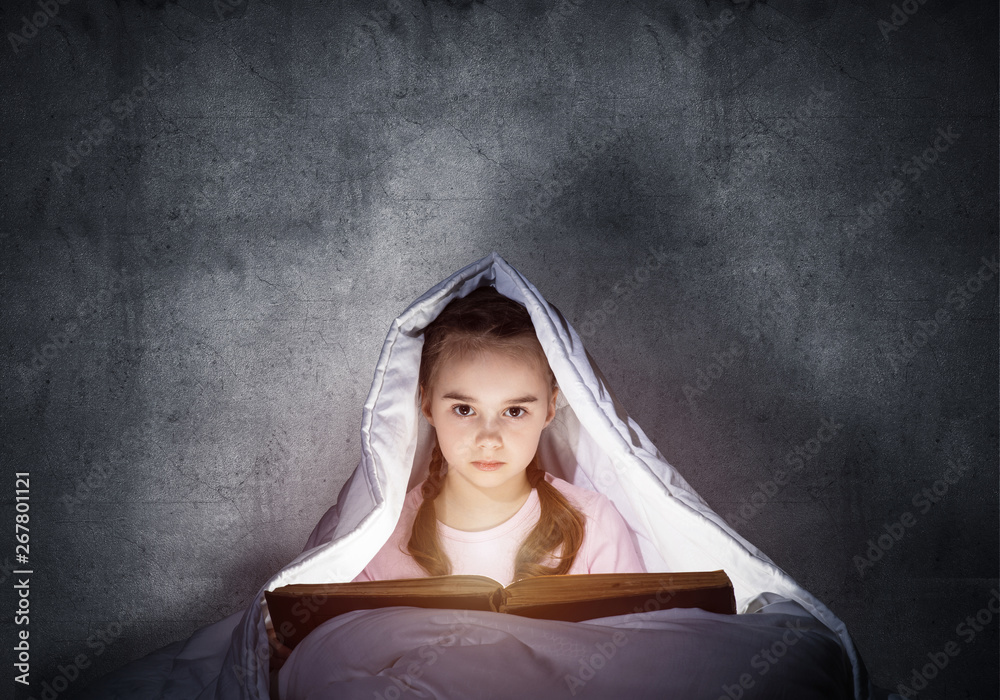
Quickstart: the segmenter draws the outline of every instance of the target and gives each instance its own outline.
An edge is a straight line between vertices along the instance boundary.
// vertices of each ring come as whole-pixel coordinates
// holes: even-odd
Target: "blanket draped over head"
[[[234,630],[214,694],[217,700],[269,698],[268,643],[265,624],[264,592],[291,583],[347,582],[354,578],[389,538],[397,523],[407,491],[426,478],[433,433],[419,412],[418,374],[423,341],[422,330],[452,301],[481,286],[490,285],[526,307],[560,389],[556,417],[542,433],[538,450],[544,469],[572,484],[606,494],[635,534],[647,572],[725,570],[733,582],[738,613],[752,612],[776,597],[796,601],[837,635],[853,668],[855,698],[868,697],[865,669],[843,622],[717,515],[666,460],[619,403],[569,321],[535,287],[495,252],[452,274],[417,299],[392,324],[381,351],[371,388],[362,411],[362,459],[342,489],[336,502],[315,527],[302,554],[267,581]]]

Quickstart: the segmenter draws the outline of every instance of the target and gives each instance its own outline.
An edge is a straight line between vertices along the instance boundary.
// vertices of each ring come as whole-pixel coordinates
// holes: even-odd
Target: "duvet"
[[[272,679],[271,697],[283,700],[395,700],[399,698],[527,698],[561,698],[725,700],[777,698],[846,700],[853,697],[851,666],[836,635],[793,601],[779,601],[751,614],[721,615],[694,609],[651,610],[575,623],[532,619],[496,613],[394,607],[349,613],[322,624],[299,645]],[[239,612],[118,670],[91,687],[83,698],[115,700],[161,698],[212,698],[216,690],[216,675],[224,659],[230,634],[241,616]]]
[[[263,585],[247,608],[122,669],[98,683],[87,697],[138,700],[252,700],[314,698],[494,698],[506,697],[661,698],[868,698],[874,695],[862,661],[843,622],[715,513],[661,454],[615,396],[572,325],[530,282],[494,252],[447,277],[418,298],[393,322],[382,348],[361,420],[361,460],[331,507],[313,530],[302,553]],[[406,493],[425,479],[434,434],[419,412],[418,374],[423,329],[451,300],[487,283],[526,307],[560,388],[556,417],[543,433],[537,450],[546,470],[573,484],[605,494],[626,521],[647,571],[726,571],[733,583],[739,615],[719,616],[695,610],[645,610],[629,615],[577,623],[529,620],[495,613],[453,613],[402,608],[352,612],[318,628],[295,650],[279,673],[269,672],[264,592],[291,583],[350,582],[385,543],[398,522]]]
[[[296,648],[277,676],[281,700],[436,698],[479,699],[538,698],[602,698],[712,700],[719,698],[777,698],[845,700],[853,696],[850,664],[834,634],[795,603],[788,603],[784,610],[743,615],[719,615],[695,609],[656,610],[583,622],[536,620],[498,613],[394,608],[354,612],[323,623]]]

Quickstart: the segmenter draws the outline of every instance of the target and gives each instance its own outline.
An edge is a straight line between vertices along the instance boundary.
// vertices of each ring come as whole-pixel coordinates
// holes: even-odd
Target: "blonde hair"
[[[429,396],[443,362],[488,351],[499,352],[518,360],[532,362],[546,374],[551,391],[557,389],[555,377],[535,333],[529,314],[523,305],[501,294],[493,286],[484,286],[459,299],[452,300],[432,323],[424,329],[424,342],[419,373],[419,385]],[[525,471],[530,486],[537,490],[541,511],[539,521],[522,543],[515,557],[514,580],[543,575],[565,574],[569,571],[583,542],[586,519],[583,513],[572,506],[562,493],[548,482],[536,452]],[[441,492],[447,473],[447,466],[435,434],[428,476],[421,486],[423,500],[415,517],[407,547],[409,554],[431,576],[451,574],[451,564],[439,541],[434,501]],[[542,561],[550,555],[559,561],[554,567],[543,566]],[[554,553],[561,545],[561,555]]]

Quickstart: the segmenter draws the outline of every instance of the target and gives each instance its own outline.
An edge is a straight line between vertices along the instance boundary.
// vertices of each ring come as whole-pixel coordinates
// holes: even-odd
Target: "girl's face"
[[[448,465],[448,480],[457,479],[465,482],[461,487],[473,486],[494,494],[520,493],[526,483],[525,470],[537,450],[541,432],[554,417],[558,390],[551,390],[545,374],[531,362],[515,360],[501,353],[486,352],[480,355],[444,361],[438,369],[436,381],[430,393],[422,391],[421,406],[423,414],[436,430],[439,446]]]

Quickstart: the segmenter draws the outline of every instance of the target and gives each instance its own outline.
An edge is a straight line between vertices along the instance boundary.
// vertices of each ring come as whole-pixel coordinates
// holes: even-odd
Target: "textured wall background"
[[[952,639],[962,650],[919,697],[996,698],[997,619],[970,640],[956,635],[956,625],[985,608],[998,581],[997,356],[997,8],[994,2],[749,2],[439,2],[109,2],[69,0],[46,18],[37,2],[4,3],[2,251],[4,528],[13,531],[15,471],[30,471],[32,695],[83,651],[92,661],[65,696],[102,674],[244,607],[263,582],[296,555],[360,458],[358,422],[382,342],[393,318],[441,278],[496,249],[575,324],[616,393],[657,446],[712,506],[845,621],[879,685],[895,688]],[[4,658],[12,664],[14,542],[2,551]],[[908,511],[914,520],[902,540],[860,558]],[[85,640],[120,625],[120,634],[97,655]],[[952,485],[942,480],[950,459],[967,468]],[[767,483],[799,463],[779,489]],[[818,435],[825,418],[843,426]]]

